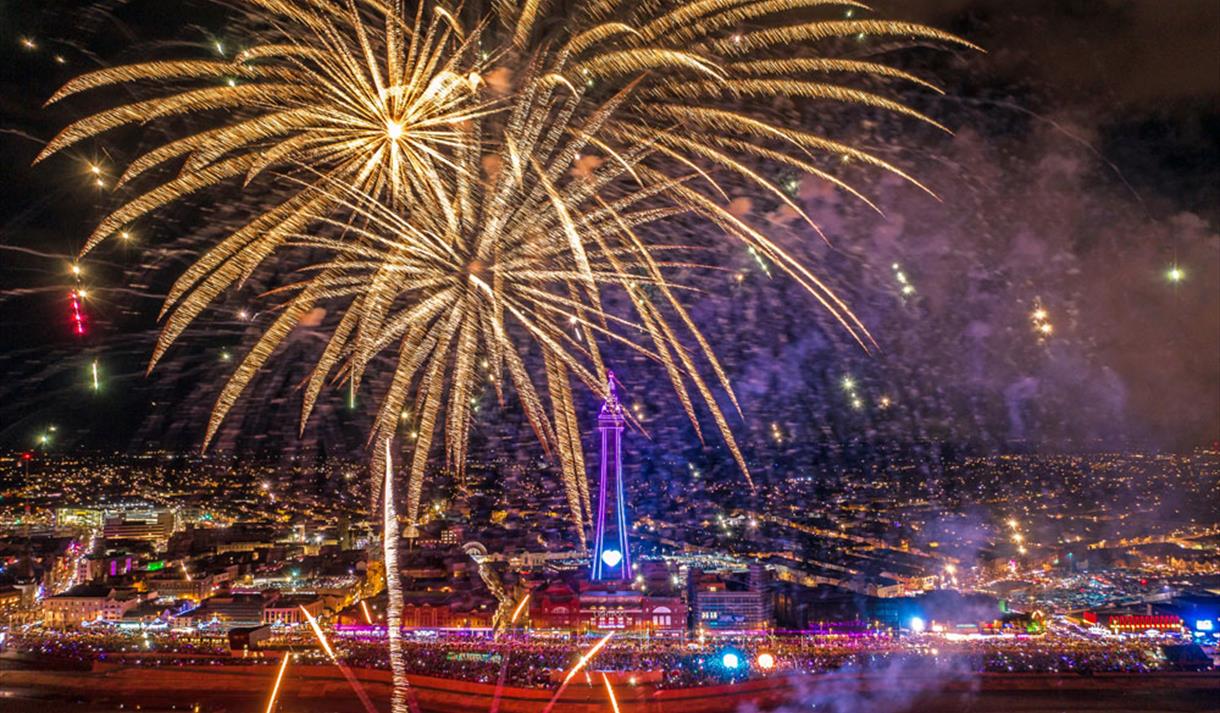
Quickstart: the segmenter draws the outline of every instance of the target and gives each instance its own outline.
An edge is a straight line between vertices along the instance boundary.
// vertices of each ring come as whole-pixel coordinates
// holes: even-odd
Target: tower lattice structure
[[[631,580],[633,576],[626,517],[622,460],[622,435],[626,420],[616,392],[616,384],[613,372],[609,372],[607,396],[598,415],[598,426],[601,437],[600,472],[591,577],[592,581],[613,580]]]

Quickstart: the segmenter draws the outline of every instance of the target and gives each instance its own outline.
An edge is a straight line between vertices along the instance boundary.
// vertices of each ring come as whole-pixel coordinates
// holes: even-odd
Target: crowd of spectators
[[[1029,637],[995,637],[953,640],[931,637],[900,638],[884,635],[717,638],[701,641],[614,639],[590,662],[590,669],[645,675],[656,685],[672,688],[734,682],[754,677],[805,673],[884,671],[891,667],[949,669],[964,673],[1055,672],[1059,673],[1144,672],[1166,668],[1159,641],[1150,638],[1104,639],[1049,634]],[[281,651],[291,650],[306,661],[322,664],[328,662],[309,630],[283,631],[270,642],[261,656],[231,652],[223,639],[169,631],[128,633],[104,630],[61,632],[32,630],[11,638],[10,647],[24,654],[65,661],[117,661],[139,665],[244,665],[272,663]],[[596,640],[548,639],[509,636],[501,639],[462,637],[404,641],[404,657],[409,673],[515,686],[552,687]],[[333,635],[331,642],[343,662],[354,668],[389,668],[388,646],[383,638]]]

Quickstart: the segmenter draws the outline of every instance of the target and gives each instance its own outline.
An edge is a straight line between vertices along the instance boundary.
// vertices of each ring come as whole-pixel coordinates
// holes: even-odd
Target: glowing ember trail
[[[70,292],[70,301],[74,331],[77,336],[84,336],[85,330],[83,314],[80,300],[81,296],[80,290],[75,289]]]
[[[394,499],[392,457],[390,439],[386,439],[384,457],[384,479],[382,491],[384,497],[382,542],[387,598],[386,622],[392,678],[391,713],[416,713],[416,704],[407,679],[402,644],[402,618],[403,598],[398,560],[398,517]]]
[[[549,713],[573,677],[588,664],[613,636],[615,632],[609,632],[601,639],[587,652],[582,656],[568,673],[552,698],[544,709],[542,713]]]
[[[506,648],[502,659],[501,666],[493,699],[489,713],[497,713],[499,708],[500,701],[505,683],[509,659],[511,655],[511,648]],[[515,625],[520,615],[524,610],[531,596],[528,592],[520,603],[516,607],[512,615],[509,626]]]
[[[368,609],[366,600],[361,600],[360,604],[363,616],[367,624],[371,626],[372,622],[369,610]]]
[[[620,713],[620,711],[614,691],[608,677],[604,671],[601,674],[612,707],[613,713]]]
[[[511,652],[511,648],[506,648],[501,662],[501,666],[493,699],[490,709],[490,713],[497,713],[506,679],[507,669]],[[528,592],[514,610],[509,626],[515,625],[518,620],[520,615],[524,610],[531,596]]]
[[[282,658],[281,662],[266,708],[266,713],[273,713],[283,677],[292,653],[286,652]]]
[[[337,658],[315,617],[302,605],[299,607],[306,618],[309,624],[328,657],[337,662]]]
[[[531,595],[528,592],[514,610],[511,620],[510,625],[515,625],[520,615],[529,601]]]
[[[327,655],[337,666],[362,703],[367,713],[378,713],[358,679],[353,675],[349,667],[342,663],[335,654],[316,619],[304,606],[299,606],[315,634],[320,644]]]

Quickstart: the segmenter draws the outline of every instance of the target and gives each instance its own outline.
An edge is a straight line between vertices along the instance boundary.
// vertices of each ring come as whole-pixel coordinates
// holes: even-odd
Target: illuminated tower
[[[632,570],[630,554],[628,546],[621,451],[621,442],[625,419],[616,393],[614,376],[611,371],[608,375],[608,395],[599,412],[598,425],[601,436],[600,473],[591,580],[632,580]],[[611,522],[607,522],[607,512],[613,513]]]

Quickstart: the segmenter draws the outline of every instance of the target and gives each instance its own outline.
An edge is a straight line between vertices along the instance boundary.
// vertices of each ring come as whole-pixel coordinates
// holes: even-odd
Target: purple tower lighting
[[[622,434],[625,422],[621,405],[617,397],[613,372],[609,372],[607,377],[608,395],[601,408],[598,419],[598,426],[601,436],[600,479],[591,577],[592,581],[607,580],[631,580],[633,575],[627,537],[621,450]],[[613,521],[607,524],[607,512],[613,507]]]

